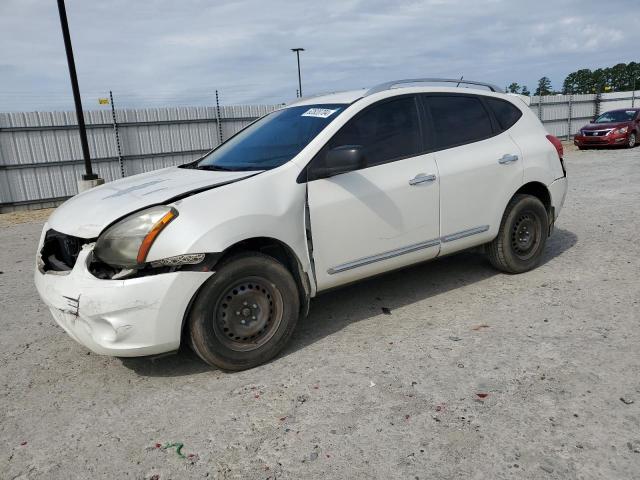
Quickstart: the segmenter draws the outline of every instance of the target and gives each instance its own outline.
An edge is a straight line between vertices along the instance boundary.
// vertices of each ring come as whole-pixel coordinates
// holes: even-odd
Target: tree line
[[[586,94],[636,90],[640,88],[640,62],[631,62],[627,64],[621,63],[609,67],[592,70],[588,69],[581,69],[567,75],[563,83],[561,91],[557,91],[552,88],[551,80],[545,76],[539,80],[534,95],[573,94]],[[531,96],[530,92],[526,85],[522,86],[515,82],[506,87],[507,92]]]

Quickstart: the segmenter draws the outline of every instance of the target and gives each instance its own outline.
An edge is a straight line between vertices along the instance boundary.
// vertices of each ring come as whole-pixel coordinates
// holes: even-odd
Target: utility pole
[[[300,52],[306,50],[303,48],[294,48],[290,50],[294,52],[295,52],[297,57],[298,77],[299,83],[298,94],[301,99],[302,96],[301,75],[300,62]]]
[[[77,77],[70,36],[64,0],[57,0],[60,19],[65,48],[69,71],[75,106],[78,126],[85,167],[85,174],[82,175],[82,179],[78,183],[78,188],[80,192],[105,182],[93,172],[91,163],[84,118]]]

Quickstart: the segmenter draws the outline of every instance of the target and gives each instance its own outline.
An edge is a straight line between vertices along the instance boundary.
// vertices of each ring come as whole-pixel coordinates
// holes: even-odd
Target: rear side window
[[[503,131],[508,129],[518,121],[522,115],[522,113],[519,109],[509,102],[499,99],[486,97],[485,100],[489,106]]]
[[[435,138],[439,148],[446,148],[482,140],[494,135],[490,117],[482,103],[476,96],[451,96],[428,96],[427,100],[433,121]]]
[[[330,149],[346,145],[362,145],[367,166],[373,166],[420,154],[421,148],[421,141],[417,106],[414,97],[408,96],[373,105],[347,123],[328,143],[321,154]]]

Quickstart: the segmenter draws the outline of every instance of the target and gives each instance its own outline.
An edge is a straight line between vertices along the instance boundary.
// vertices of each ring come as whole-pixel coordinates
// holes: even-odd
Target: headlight
[[[628,129],[628,126],[627,126],[620,128],[613,131],[614,134],[623,134],[627,133]]]
[[[108,265],[131,268],[145,263],[149,250],[158,235],[172,220],[178,216],[178,212],[173,208],[166,206],[155,206],[136,213],[111,226],[100,235],[94,249],[95,256]]]

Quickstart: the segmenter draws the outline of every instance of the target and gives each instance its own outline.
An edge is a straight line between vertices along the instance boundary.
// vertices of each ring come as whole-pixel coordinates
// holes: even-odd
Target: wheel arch
[[[556,217],[556,211],[553,202],[553,198],[549,189],[544,183],[537,181],[530,181],[521,186],[510,198],[509,201],[516,195],[521,194],[531,195],[539,199],[542,203],[547,213],[550,226],[548,234],[551,235],[552,227]]]
[[[311,294],[311,288],[308,275],[303,269],[302,264],[292,248],[280,240],[270,237],[251,237],[237,242],[229,246],[217,256],[216,264],[211,269],[215,272],[216,266],[236,255],[245,252],[260,252],[273,258],[285,266],[292,275],[298,288],[300,300],[300,315],[305,316],[309,313]],[[204,283],[195,293],[190,301],[182,319],[181,336],[181,344],[186,338],[185,336],[188,324],[187,320],[194,302],[204,285]]]
[[[549,213],[552,206],[552,199],[551,194],[549,190],[546,185],[540,182],[536,181],[531,181],[521,186],[510,198],[518,194],[526,194],[531,195],[538,198],[543,204]]]

